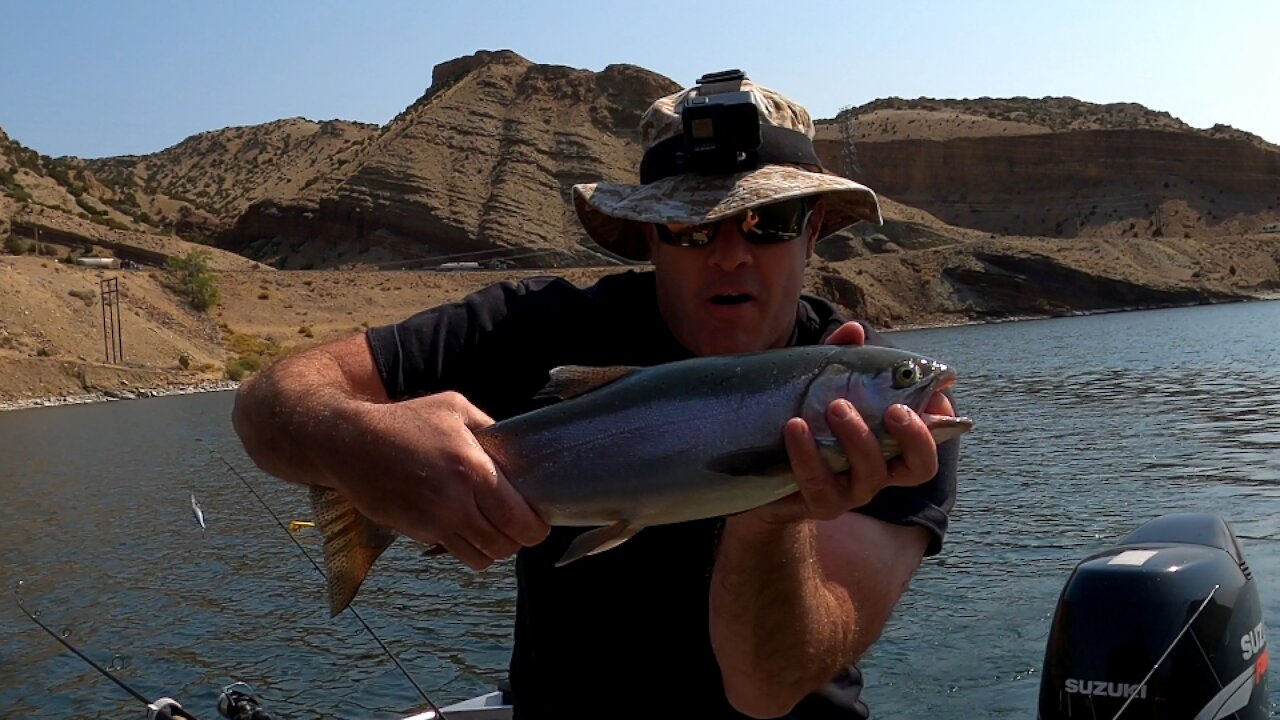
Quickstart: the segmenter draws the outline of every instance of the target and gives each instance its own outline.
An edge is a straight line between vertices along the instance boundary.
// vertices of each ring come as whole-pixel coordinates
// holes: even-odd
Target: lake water
[[[1257,578],[1270,626],[1280,622],[1280,301],[895,333],[895,343],[948,360],[960,370],[957,405],[979,421],[962,452],[960,496],[943,554],[924,564],[883,638],[865,661],[869,700],[876,718],[1033,718],[1048,627],[1061,586],[1076,563],[1159,514],[1190,510],[1215,512],[1231,522]],[[0,716],[35,718],[140,716],[136,703],[22,616],[8,591],[21,579],[25,601],[50,627],[147,696],[172,695],[200,717],[214,717],[217,691],[235,679],[250,683],[279,720],[308,717],[387,718],[423,704],[349,614],[329,620],[321,578],[215,452],[238,468],[284,520],[309,518],[305,491],[258,474],[240,450],[229,425],[231,393],[214,394],[0,413],[0,653]],[[510,561],[477,575],[446,559],[424,560],[404,543],[394,546],[359,596],[360,611],[439,704],[487,691],[505,672],[513,617],[514,578]],[[189,509],[192,493],[202,504],[209,529],[202,534]],[[306,529],[295,536],[318,558],[316,535]],[[1272,704],[1280,702],[1280,678],[1272,669]]]

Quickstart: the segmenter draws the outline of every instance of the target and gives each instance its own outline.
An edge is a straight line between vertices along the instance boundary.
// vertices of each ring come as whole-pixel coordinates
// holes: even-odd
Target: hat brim
[[[691,224],[709,223],[733,216],[747,209],[782,200],[821,194],[824,199],[824,214],[818,240],[862,220],[879,225],[883,223],[877,197],[870,188],[839,176],[786,165],[768,165],[748,172],[729,175],[681,175],[665,178],[647,185],[634,185],[605,182],[575,185],[572,189],[575,210],[587,234],[604,249],[629,259],[640,261],[649,260],[649,247],[643,231],[644,224],[657,222]]]

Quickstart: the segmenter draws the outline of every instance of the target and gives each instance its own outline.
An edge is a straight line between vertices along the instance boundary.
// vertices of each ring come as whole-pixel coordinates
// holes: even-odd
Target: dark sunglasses
[[[720,223],[730,221],[738,223],[746,240],[755,245],[767,245],[789,242],[802,234],[813,209],[809,198],[794,198],[752,208],[730,218],[710,223],[691,225],[655,223],[658,240],[666,244],[682,247],[705,247],[715,239]]]

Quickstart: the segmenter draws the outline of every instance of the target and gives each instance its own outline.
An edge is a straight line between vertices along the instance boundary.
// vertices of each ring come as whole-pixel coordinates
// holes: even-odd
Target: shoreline
[[[38,408],[57,407],[98,403],[225,391],[238,389],[240,382],[228,380],[210,380],[195,383],[134,390],[114,390],[98,391],[77,395],[59,395],[7,401],[0,401],[0,412],[15,411]]]
[[[12,400],[0,400],[0,412],[64,406],[234,390],[238,389],[240,382],[222,379],[133,390],[107,390],[75,395],[58,395]],[[1082,311],[1072,311],[1060,314],[1038,314],[1013,316],[980,320],[965,320],[938,323],[908,324],[880,330],[887,335],[903,332],[999,324],[1120,313],[1182,308],[1233,303],[1280,301],[1280,291],[1260,293],[1247,297],[1180,304],[1141,306]]]

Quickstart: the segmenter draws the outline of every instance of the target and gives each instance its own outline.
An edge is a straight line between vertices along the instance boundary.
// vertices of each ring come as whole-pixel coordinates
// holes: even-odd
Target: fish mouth
[[[920,417],[937,445],[955,438],[973,429],[975,421],[970,417],[965,416],[943,415],[924,412],[920,412]],[[956,384],[957,374],[952,368],[942,366],[938,368],[938,374],[931,386],[931,390],[927,397],[950,388]]]
[[[920,417],[937,445],[953,439],[973,429],[975,423],[971,417],[963,416],[957,416],[939,415],[921,412]]]

